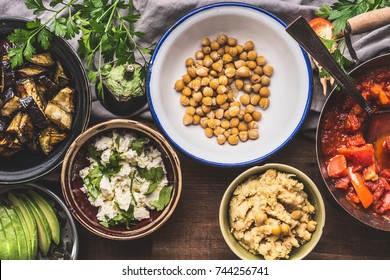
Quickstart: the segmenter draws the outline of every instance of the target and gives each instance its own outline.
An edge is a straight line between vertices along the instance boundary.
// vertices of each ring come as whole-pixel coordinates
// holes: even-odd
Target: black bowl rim
[[[327,177],[322,170],[321,162],[323,162],[323,157],[321,149],[319,142],[320,136],[319,129],[321,125],[325,113],[325,109],[332,100],[331,100],[336,91],[335,87],[328,96],[324,104],[319,117],[317,125],[316,134],[316,144],[315,146],[317,163],[321,176],[328,190],[331,194],[334,199],[342,209],[355,219],[368,226],[372,228],[384,231],[390,232],[390,222],[389,220],[386,226],[378,222],[374,224],[369,222],[372,220],[367,220],[357,216],[351,209],[347,209],[336,196],[335,192],[331,190],[331,186],[327,183]],[[357,73],[359,74],[359,71],[365,67],[375,67],[375,62],[379,60],[383,60],[390,59],[390,53],[386,53],[381,55],[376,56],[364,62],[353,69],[348,73],[353,75]],[[378,219],[381,217],[375,215],[368,210],[364,210],[371,216],[376,217],[374,218]],[[363,209],[359,206],[356,211],[362,211]],[[351,208],[353,207],[351,204]]]
[[[35,170],[30,170],[33,168],[25,169],[24,175],[20,175],[16,178],[11,180],[2,178],[3,175],[0,176],[0,184],[7,185],[11,185],[25,183],[33,181],[38,179],[48,174],[54,170],[62,164],[64,157],[66,153],[67,149],[64,149],[62,153],[64,154],[54,161],[54,164],[42,164],[43,169]],[[86,70],[80,58],[77,53],[74,49],[64,38],[57,36],[53,34],[53,38],[57,38],[55,39],[66,48],[68,49],[70,53],[74,58],[76,60],[82,74],[83,84],[85,88],[85,93],[86,103],[84,123],[81,127],[81,133],[86,130],[90,119],[91,107],[92,107],[91,102],[92,98],[91,93],[91,89],[88,81],[87,76]],[[27,23],[31,19],[19,17],[0,17],[0,22],[9,21],[14,21],[20,23]],[[69,147],[77,136],[66,145],[68,149]],[[14,172],[6,172],[7,176],[12,176]]]

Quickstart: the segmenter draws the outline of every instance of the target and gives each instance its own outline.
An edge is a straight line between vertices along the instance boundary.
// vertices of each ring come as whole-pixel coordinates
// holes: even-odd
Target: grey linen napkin
[[[141,44],[148,45],[153,42],[157,42],[166,31],[181,17],[192,10],[202,6],[214,3],[225,2],[220,0],[185,0],[181,1],[171,0],[134,0],[134,6],[136,10],[142,16],[136,25],[136,29],[147,34],[142,39]],[[315,16],[314,12],[324,3],[330,4],[336,1],[330,0],[321,1],[319,0],[252,0],[246,0],[244,1],[230,1],[233,2],[244,2],[264,9],[276,15],[287,24],[291,22],[302,14],[308,21]],[[353,37],[353,44],[359,58],[364,61],[381,53],[385,53],[390,52],[390,26],[386,26],[382,28],[358,37]],[[314,71],[313,82],[313,93],[311,109],[301,131],[305,135],[314,139],[319,115],[326,97],[322,94],[322,88],[319,82],[316,71]],[[13,1],[5,0],[0,0],[0,15],[4,17],[9,16],[14,16],[28,18],[33,18],[33,14],[25,6],[22,0]],[[105,110],[97,99],[93,86],[91,86],[93,93],[93,100],[91,120],[91,124],[118,117]],[[136,113],[140,118],[151,119],[151,115],[146,105],[141,111]],[[77,38],[70,41],[70,44],[77,50]],[[48,15],[41,15],[44,20]],[[50,1],[44,0],[46,3]]]

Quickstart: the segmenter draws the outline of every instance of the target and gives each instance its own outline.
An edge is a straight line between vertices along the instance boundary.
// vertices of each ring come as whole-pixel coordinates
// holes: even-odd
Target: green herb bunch
[[[390,0],[357,0],[353,1],[345,0],[339,0],[330,6],[324,4],[320,9],[316,11],[316,15],[332,22],[334,39],[333,40],[321,39],[330,51],[335,45],[339,46],[331,52],[338,64],[346,71],[354,64],[344,56],[345,44],[341,44],[344,40],[344,36],[347,20],[353,17],[366,12],[390,6]],[[319,74],[319,78],[329,78],[330,76],[324,68]]]
[[[147,47],[141,47],[135,39],[145,35],[141,32],[134,31],[134,24],[140,17],[133,13],[133,1],[113,0],[53,0],[45,5],[42,0],[25,0],[25,4],[37,17],[44,12],[50,15],[48,19],[43,22],[38,17],[27,23],[26,29],[17,29],[7,38],[17,46],[8,52],[13,67],[21,65],[24,59],[29,60],[36,52],[35,44],[39,44],[45,51],[49,48],[53,34],[70,40],[80,33],[78,54],[85,60],[88,71],[88,78],[91,83],[97,83],[98,93],[103,97],[102,78],[103,63],[115,61],[117,65],[136,62],[136,52],[143,61],[143,78],[145,77],[148,61],[145,55],[152,53],[154,44]],[[94,64],[97,60],[96,69]]]

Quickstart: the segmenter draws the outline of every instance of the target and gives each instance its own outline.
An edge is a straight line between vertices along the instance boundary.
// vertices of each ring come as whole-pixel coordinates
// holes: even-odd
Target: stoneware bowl
[[[121,119],[117,119],[102,123],[90,128],[78,137],[70,147],[65,157],[61,174],[61,181],[62,191],[67,205],[74,216],[80,223],[84,227],[95,234],[108,239],[121,240],[130,240],[143,237],[153,232],[163,225],[173,213],[178,203],[181,194],[182,186],[182,179],[180,163],[179,159],[175,152],[162,135],[155,130],[139,122]],[[123,226],[118,226],[111,228],[107,228],[100,225],[96,217],[98,208],[91,205],[88,200],[87,195],[80,190],[83,186],[82,180],[78,172],[89,164],[86,158],[86,152],[87,144],[97,136],[106,134],[112,130],[133,132],[148,137],[155,148],[159,150],[162,156],[167,173],[168,183],[173,185],[173,190],[169,204],[162,211],[151,213],[151,218],[140,222],[128,229]]]
[[[72,80],[73,86],[76,90],[75,99],[75,112],[72,126],[65,140],[48,156],[44,156],[43,154],[35,155],[25,152],[20,153],[14,157],[10,158],[1,158],[0,165],[0,184],[15,184],[35,180],[47,174],[60,165],[69,147],[79,134],[85,130],[89,121],[91,105],[91,95],[86,73],[83,65],[73,48],[63,39],[54,35],[51,42],[50,52],[62,63],[64,69]],[[6,36],[17,28],[25,29],[27,21],[23,19],[7,18],[0,18],[0,36]]]
[[[309,108],[311,97],[311,69],[307,57],[300,47],[285,31],[285,24],[271,13],[256,7],[241,3],[220,3],[202,7],[189,13],[177,21],[161,38],[151,59],[147,81],[147,94],[149,106],[154,118],[165,135],[173,145],[192,158],[206,164],[222,167],[233,167],[251,165],[263,161],[284,147],[294,136],[302,125]],[[247,40],[252,40],[258,53],[266,57],[269,65],[274,66],[274,73],[271,79],[270,92],[270,107],[263,112],[262,118],[259,122],[259,139],[249,141],[233,146],[227,144],[219,145],[214,138],[210,139],[205,136],[203,128],[199,125],[184,126],[182,120],[186,109],[180,103],[181,94],[176,92],[174,88],[175,81],[179,79],[186,73],[185,60],[190,57],[194,57],[195,52],[201,48],[201,41],[205,36],[214,39],[220,33],[236,38],[240,44],[244,44]]]
[[[262,174],[271,169],[290,174],[295,174],[297,180],[304,184],[304,190],[308,195],[309,200],[316,210],[314,219],[317,223],[317,227],[309,242],[298,248],[293,248],[290,254],[290,260],[297,260],[302,259],[311,252],[319,241],[321,237],[325,223],[325,206],[321,195],[318,189],[314,183],[309,177],[299,170],[291,166],[274,163],[270,163],[262,166],[256,166],[247,170],[241,174],[230,184],[225,193],[220,204],[219,217],[220,228],[225,241],[232,251],[240,258],[246,260],[265,260],[261,255],[255,255],[241,246],[230,231],[230,227],[228,210],[232,194],[237,187],[239,185],[253,175]]]
[[[79,246],[79,239],[75,223],[70,212],[64,203],[57,194],[49,190],[52,188],[48,183],[41,185],[30,183],[24,184],[10,186],[1,186],[0,191],[0,195],[4,194],[10,191],[17,192],[22,192],[31,189],[43,196],[53,207],[59,221],[61,237],[58,245],[52,244],[50,248],[47,256],[42,256],[39,250],[36,259],[43,260],[76,260],[78,256]]]

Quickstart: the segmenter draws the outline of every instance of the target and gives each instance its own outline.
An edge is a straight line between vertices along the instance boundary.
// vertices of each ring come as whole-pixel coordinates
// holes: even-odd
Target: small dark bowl
[[[326,162],[326,158],[323,152],[321,142],[321,134],[324,127],[324,122],[327,112],[331,112],[342,105],[345,99],[346,94],[338,91],[334,89],[330,94],[322,110],[318,124],[316,140],[316,151],[318,166],[324,181],[329,191],[340,206],[354,218],[371,227],[380,230],[390,232],[390,220],[385,218],[386,217],[374,213],[369,209],[364,209],[363,206],[348,201],[345,196],[345,192],[336,188],[333,180],[328,176]],[[350,72],[350,75],[355,79],[373,70],[383,67],[390,68],[390,53],[373,58],[367,61],[357,67]]]
[[[104,238],[115,240],[131,240],[143,237],[155,231],[165,223],[173,213],[178,203],[181,194],[182,186],[182,177],[180,163],[178,156],[165,138],[157,131],[139,122],[122,119],[116,119],[99,124],[90,128],[78,137],[70,147],[64,161],[61,174],[61,185],[66,204],[74,216],[86,229],[95,234]],[[153,146],[160,151],[167,173],[168,182],[173,185],[173,191],[169,204],[161,211],[152,211],[149,219],[143,220],[127,229],[123,226],[117,226],[110,228],[106,228],[99,223],[96,216],[99,207],[92,206],[89,201],[86,194],[82,192],[83,182],[79,174],[80,170],[89,165],[89,163],[86,157],[87,144],[98,136],[106,134],[113,130],[122,131],[128,131],[141,136],[145,136],[149,138]]]
[[[107,88],[103,82],[104,99],[97,93],[98,98],[103,107],[115,115],[123,117],[127,117],[132,115],[146,105],[147,101],[146,94],[139,96],[133,97],[126,101],[119,101],[111,91],[111,90]]]
[[[50,155],[46,156],[42,154],[35,155],[30,153],[24,152],[10,158],[1,158],[0,163],[0,184],[15,184],[35,180],[47,174],[60,165],[69,147],[79,134],[85,130],[89,121],[91,106],[91,95],[86,73],[83,65],[73,48],[63,39],[54,35],[51,43],[50,52],[62,63],[65,70],[72,80],[72,86],[76,89],[75,100],[75,111],[73,123],[71,129],[66,138]],[[26,20],[17,18],[0,18],[0,36],[6,36],[12,32],[15,28],[26,28]]]

